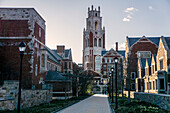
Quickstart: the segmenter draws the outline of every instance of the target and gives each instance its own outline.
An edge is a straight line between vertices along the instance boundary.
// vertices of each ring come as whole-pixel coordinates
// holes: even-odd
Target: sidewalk
[[[97,94],[94,95],[88,98],[73,105],[58,112],[59,113],[112,113],[110,107],[107,97],[107,95]]]

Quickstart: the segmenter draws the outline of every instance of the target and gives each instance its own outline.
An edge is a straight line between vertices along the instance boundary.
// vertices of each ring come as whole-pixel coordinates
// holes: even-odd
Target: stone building
[[[129,85],[130,85],[130,89],[134,91],[136,90],[136,86],[137,85],[140,78],[139,79],[138,71],[137,66],[138,68],[138,59],[139,57],[145,59],[151,58],[151,54],[157,54],[157,52],[159,44],[160,37],[148,37],[142,36],[144,37],[127,37],[126,40],[126,47],[125,56],[125,60],[124,67],[127,69],[124,69],[124,76],[125,90],[127,90]],[[135,85],[135,81],[136,77],[138,79],[136,84]],[[130,82],[127,81],[130,79]],[[140,89],[142,88],[137,88]]]
[[[19,53],[18,46],[21,41],[24,41],[26,44],[26,49],[25,54],[23,58],[23,74],[22,80],[23,80],[22,84],[23,88],[29,89],[34,88],[36,87],[42,77],[44,77],[44,73],[41,73],[40,62],[42,57],[41,54],[41,49],[44,48],[45,44],[45,34],[46,28],[45,21],[37,11],[33,8],[0,8],[0,55],[1,63],[2,63],[0,71],[1,71],[1,80],[18,80],[19,76],[20,64],[20,58]],[[4,71],[7,70],[9,71]]]
[[[170,82],[169,78],[170,60],[170,54],[169,49],[170,37],[163,37],[163,35],[160,39],[159,47],[158,50],[157,55],[156,57],[152,57],[152,62],[149,64],[147,64],[151,66],[150,67],[146,65],[145,68],[145,76],[143,77],[145,81],[145,92],[150,93],[169,93]],[[150,70],[147,69],[150,68]]]
[[[86,19],[86,30],[84,27],[83,36],[83,64],[84,70],[92,70],[97,72],[100,73],[101,63],[101,51],[105,50],[105,30],[104,26],[102,29],[102,17],[100,15],[100,8],[99,6],[97,11],[96,7],[94,10],[92,4],[91,8],[92,9],[88,8],[88,17]]]

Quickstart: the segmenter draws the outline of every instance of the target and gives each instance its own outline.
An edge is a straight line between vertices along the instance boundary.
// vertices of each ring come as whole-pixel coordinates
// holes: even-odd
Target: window
[[[106,75],[106,71],[104,71],[104,75]]]
[[[160,70],[164,69],[163,68],[163,59],[159,61],[160,65]]]
[[[39,37],[41,37],[41,28],[39,28]]]
[[[109,63],[111,63],[111,58],[109,58]]]
[[[135,83],[132,83],[131,85],[131,89],[134,90],[135,88]]]
[[[135,79],[136,77],[135,76],[135,72],[131,72],[131,79]]]
[[[107,58],[105,58],[105,63],[107,63]]]
[[[99,39],[99,47],[101,47],[101,39]]]
[[[137,54],[138,58],[151,58],[151,52],[149,51],[138,51]]]
[[[155,90],[155,82],[153,80],[153,90]]]
[[[157,90],[158,88],[158,86],[157,79],[155,80],[156,88]]]
[[[94,38],[94,45],[96,48],[97,44],[97,40],[98,39]]]
[[[101,66],[101,57],[100,56],[96,56],[95,59],[95,71],[96,71],[100,72]]]
[[[106,65],[104,65],[104,69],[106,69]]]
[[[149,82],[149,88],[151,91],[151,82]]]
[[[42,54],[41,59],[41,66],[44,67],[45,67],[45,56],[46,55]]]
[[[97,16],[97,13],[95,13],[95,16]]]
[[[91,22],[89,20],[89,30],[91,27]]]
[[[160,79],[160,89],[164,90],[164,79]]]
[[[154,74],[154,65],[152,65],[152,74]]]
[[[95,25],[95,30],[99,29],[98,28],[98,22],[96,20]]]

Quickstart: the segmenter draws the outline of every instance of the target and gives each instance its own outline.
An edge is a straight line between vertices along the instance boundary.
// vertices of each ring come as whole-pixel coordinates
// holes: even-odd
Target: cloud
[[[139,10],[133,7],[129,7],[131,8],[127,8],[123,11],[130,14],[132,14],[137,11]]]
[[[128,18],[123,18],[123,21],[128,22],[131,20]]]
[[[122,19],[122,21],[127,22],[128,22],[133,18],[132,15],[134,15],[135,12],[139,10],[133,7],[129,7],[131,8],[127,8],[123,11],[128,14],[127,15],[127,16]]]
[[[147,7],[150,9],[148,10],[153,10],[153,7],[151,6]]]

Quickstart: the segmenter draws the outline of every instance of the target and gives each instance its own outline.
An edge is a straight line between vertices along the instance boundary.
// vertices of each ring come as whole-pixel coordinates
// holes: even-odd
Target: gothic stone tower
[[[100,7],[98,7],[98,10],[94,9],[92,4],[91,8],[92,9],[88,8],[88,18],[86,18],[86,30],[84,27],[83,36],[83,64],[84,70],[90,69],[91,70],[98,72],[100,72],[101,66],[101,51],[105,50],[105,30],[104,26],[102,29],[102,17],[100,15]]]

